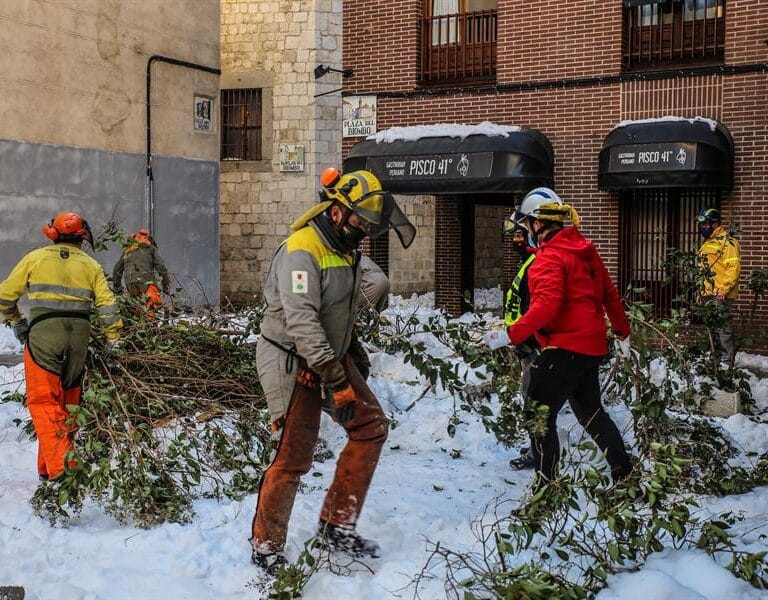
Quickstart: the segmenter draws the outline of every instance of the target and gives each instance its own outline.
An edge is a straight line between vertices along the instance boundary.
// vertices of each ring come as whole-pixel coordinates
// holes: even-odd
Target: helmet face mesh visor
[[[381,223],[384,204],[384,194],[380,191],[376,191],[370,193],[351,203],[350,208],[352,212],[372,225],[377,225]]]
[[[523,213],[518,210],[516,210],[513,216],[513,219],[516,224],[524,227],[526,218],[529,216]]]
[[[83,226],[85,233],[84,239],[88,242],[91,247],[95,249],[94,246],[94,240],[93,236],[92,231],[87,221],[83,220]]]
[[[503,229],[503,233],[506,235],[514,234],[516,232],[527,232],[527,229],[523,226],[517,221],[511,217],[504,221]]]
[[[383,235],[390,229],[394,231],[400,241],[403,248],[408,248],[412,243],[416,235],[416,228],[408,219],[399,207],[391,194],[386,193],[382,195],[383,203],[380,223],[372,225],[370,232],[370,237],[377,237]]]

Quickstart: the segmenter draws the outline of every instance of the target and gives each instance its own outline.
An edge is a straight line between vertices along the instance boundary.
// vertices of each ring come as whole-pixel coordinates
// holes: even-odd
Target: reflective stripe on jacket
[[[310,223],[292,234],[279,248],[272,259],[264,287],[266,307],[260,331],[264,336],[287,347],[293,346],[298,354],[305,359],[309,367],[314,369],[333,360],[342,358],[348,349],[356,317],[360,281],[359,272],[359,261],[356,256],[339,253],[333,250],[314,225]]]
[[[723,226],[719,226],[702,245],[699,251],[699,256],[706,261],[713,275],[713,281],[705,281],[703,295],[713,296],[719,293],[725,294],[727,298],[734,299],[738,297],[738,283],[740,275],[740,248],[738,240],[728,235],[726,230]]]
[[[27,294],[32,317],[51,312],[80,312],[89,314],[94,306],[103,325],[108,339],[118,339],[122,323],[114,295],[110,289],[101,266],[81,249],[69,244],[54,244],[30,252],[16,265],[7,279],[0,284],[0,313],[6,321],[15,322],[22,318],[16,303],[22,295]]]

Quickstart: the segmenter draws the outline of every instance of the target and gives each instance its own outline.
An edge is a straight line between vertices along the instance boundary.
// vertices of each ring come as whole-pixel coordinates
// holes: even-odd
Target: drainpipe
[[[146,70],[146,171],[145,198],[146,224],[148,230],[154,234],[155,216],[154,182],[152,166],[151,137],[151,66],[154,61],[162,62],[218,75],[222,74],[220,69],[215,68],[177,59],[160,55],[153,55],[148,60]]]

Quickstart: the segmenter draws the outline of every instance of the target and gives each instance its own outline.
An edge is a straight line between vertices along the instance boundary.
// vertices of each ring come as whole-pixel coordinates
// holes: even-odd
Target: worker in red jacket
[[[529,231],[531,241],[539,247],[529,271],[530,305],[526,313],[506,330],[509,340],[517,346],[534,334],[543,350],[532,365],[528,397],[536,403],[550,408],[546,430],[542,435],[531,434],[531,443],[537,473],[548,480],[556,476],[560,452],[556,424],[557,416],[565,401],[569,400],[573,411],[580,423],[605,454],[614,483],[626,477],[632,469],[620,432],[601,404],[598,370],[602,359],[608,354],[606,313],[615,334],[621,341],[629,336],[630,326],[617,291],[594,244],[578,232],[579,219],[575,210],[561,201],[550,188],[537,188],[525,196],[517,215],[517,221]]]

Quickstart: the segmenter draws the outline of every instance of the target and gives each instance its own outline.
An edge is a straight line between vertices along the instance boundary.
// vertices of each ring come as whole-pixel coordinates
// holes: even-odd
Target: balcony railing
[[[725,23],[724,4],[722,0],[717,0],[714,6],[694,10],[686,8],[686,2],[659,3],[644,7],[625,7],[624,15],[623,68],[629,69],[695,62],[721,61],[724,56]],[[666,12],[662,12],[663,6],[667,7]]]
[[[496,73],[497,33],[497,10],[483,10],[479,11],[425,17],[423,21],[421,74],[423,83],[449,83],[453,82],[494,80]]]

